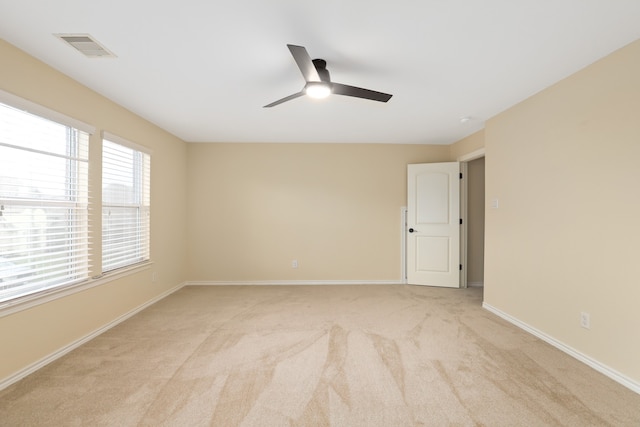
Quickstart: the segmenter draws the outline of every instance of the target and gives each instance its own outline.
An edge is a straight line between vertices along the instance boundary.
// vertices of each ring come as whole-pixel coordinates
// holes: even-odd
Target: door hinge
[[[462,267],[463,267],[461,263],[459,266],[459,270],[462,271]]]
[[[463,220],[461,217],[459,222],[461,226],[463,224]]]
[[[462,179],[463,179],[463,173],[459,173],[459,178]]]

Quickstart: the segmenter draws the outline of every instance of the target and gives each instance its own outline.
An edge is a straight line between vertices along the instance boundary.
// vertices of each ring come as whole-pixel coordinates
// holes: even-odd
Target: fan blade
[[[320,77],[306,49],[302,46],[292,45],[288,44],[287,46],[289,49],[301,72],[306,82],[315,81],[321,81]]]
[[[304,95],[306,94],[302,91],[291,95],[264,106],[263,108],[267,108],[275,106],[285,102],[299,97]]]
[[[338,83],[332,83],[332,93],[342,95],[360,98],[382,102],[386,102],[393,96],[390,94],[388,94],[357,87],[342,84]]]

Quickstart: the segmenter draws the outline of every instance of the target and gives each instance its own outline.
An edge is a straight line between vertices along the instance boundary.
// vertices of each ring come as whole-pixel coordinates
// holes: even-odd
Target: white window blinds
[[[134,144],[110,134],[104,133],[103,138],[102,169],[102,271],[105,272],[148,260],[150,256],[149,244],[150,222],[150,154]]]
[[[88,225],[88,149],[89,133],[68,124],[64,124],[0,103],[0,302],[87,279],[89,266]]]

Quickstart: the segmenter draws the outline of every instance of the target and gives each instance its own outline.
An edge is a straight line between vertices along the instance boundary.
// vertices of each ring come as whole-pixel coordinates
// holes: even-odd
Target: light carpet
[[[482,308],[482,289],[446,289],[406,286],[251,286],[185,287],[35,373],[0,392],[0,426],[451,426],[640,426],[640,396]]]

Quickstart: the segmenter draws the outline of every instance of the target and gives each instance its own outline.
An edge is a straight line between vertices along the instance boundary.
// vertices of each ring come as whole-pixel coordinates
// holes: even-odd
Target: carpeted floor
[[[482,289],[457,290],[406,286],[360,286],[278,286],[186,287],[0,393],[0,425],[9,426],[505,426],[640,426],[640,396],[481,308]]]

